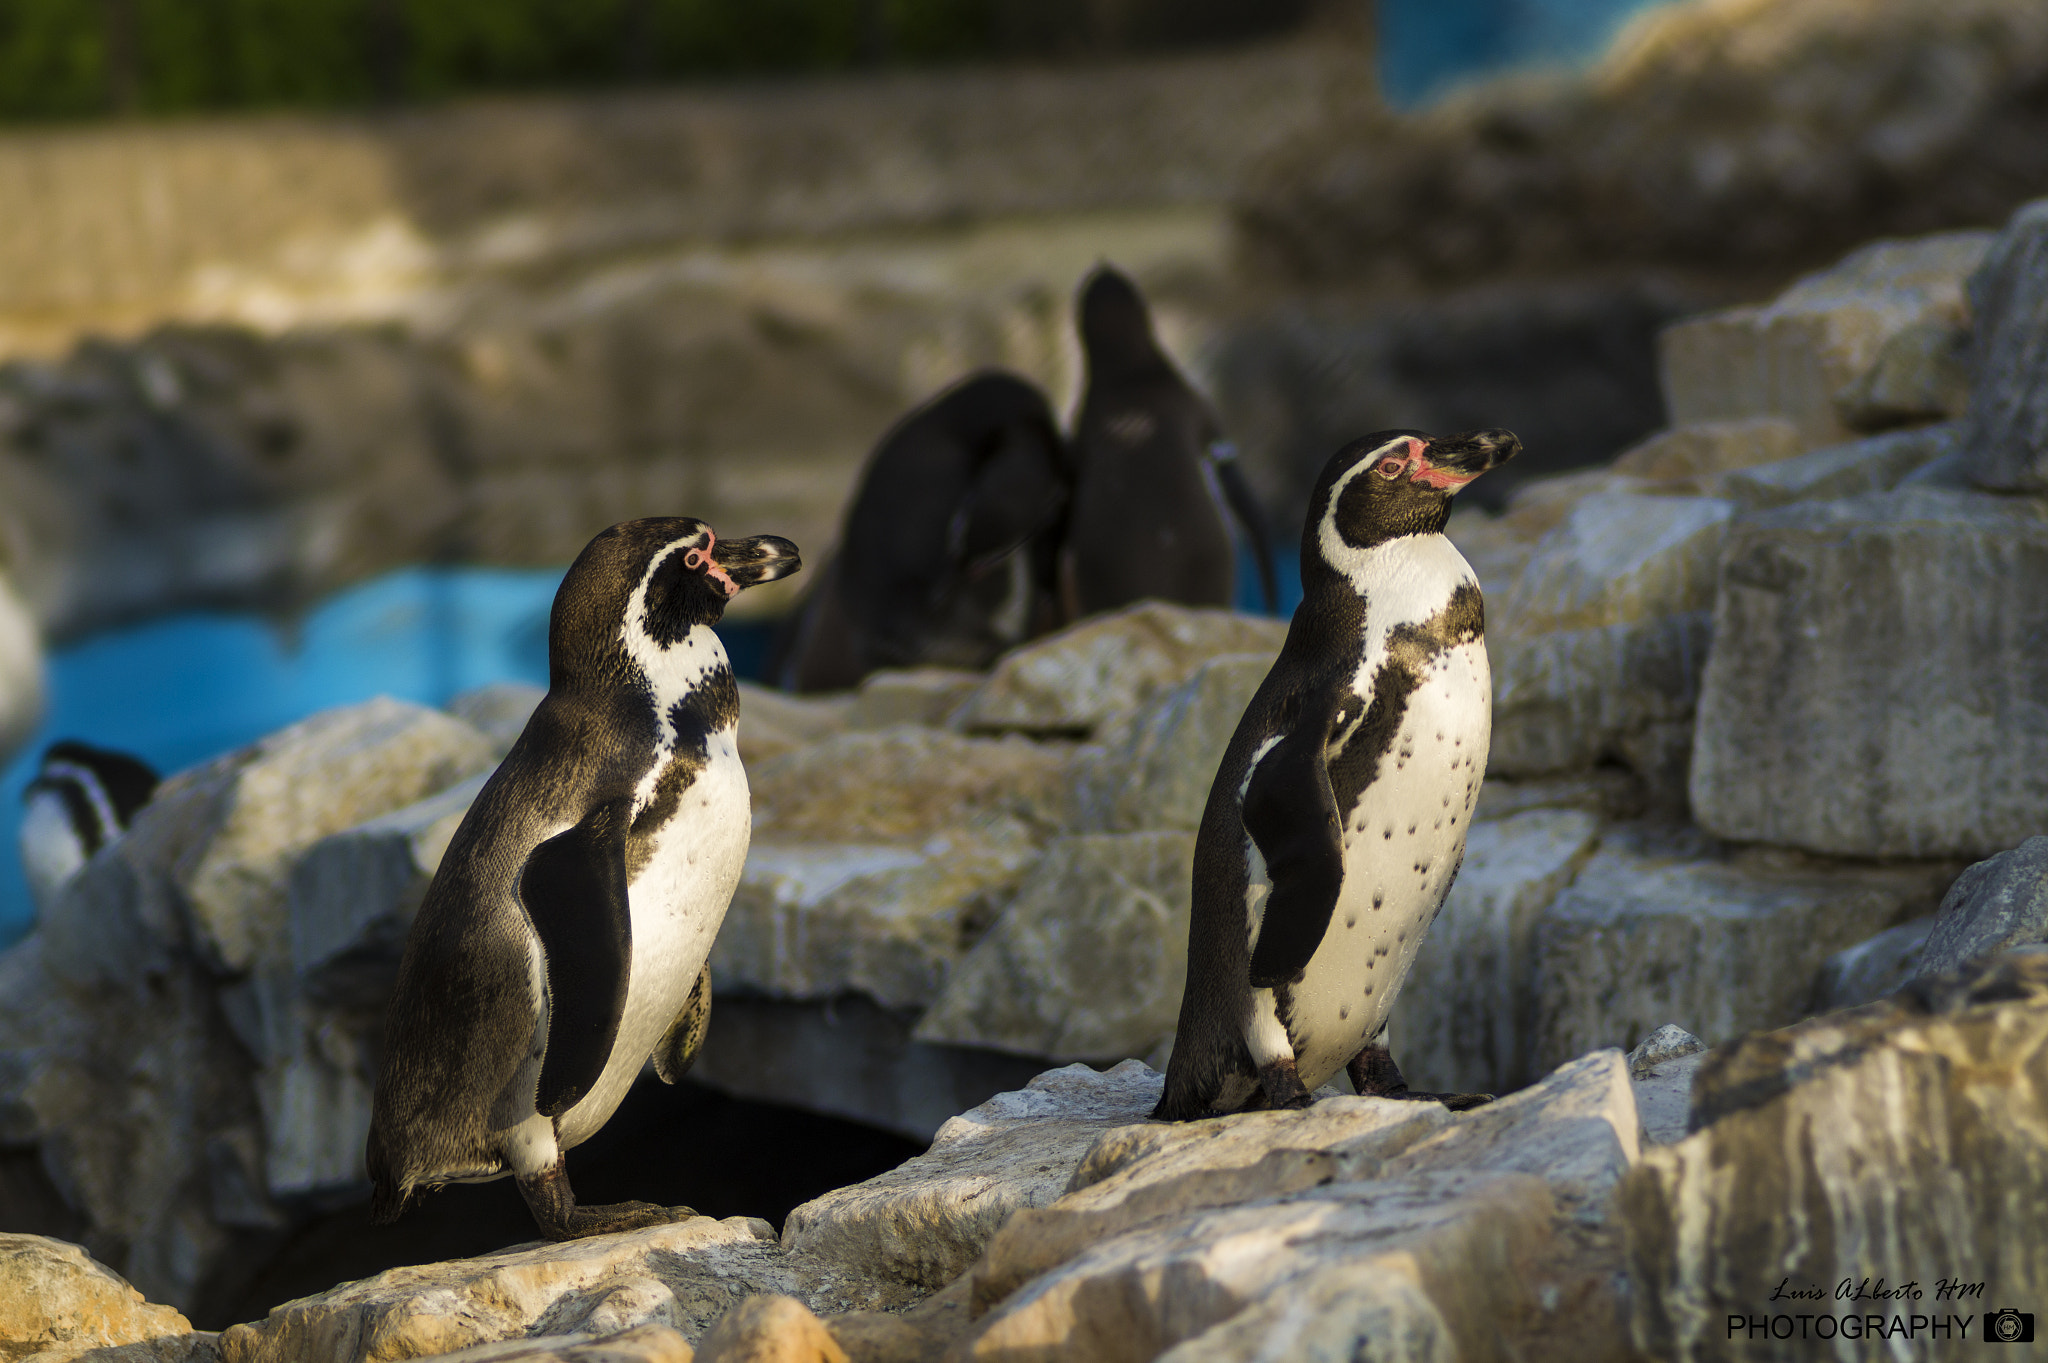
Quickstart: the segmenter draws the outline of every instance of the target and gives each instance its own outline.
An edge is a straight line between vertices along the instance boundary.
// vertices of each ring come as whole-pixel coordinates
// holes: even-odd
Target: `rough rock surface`
[[[1073,745],[1038,743],[1019,737],[976,738],[909,724],[876,731],[840,733],[749,768],[754,811],[754,837],[765,842],[823,841],[921,844],[934,834],[973,825],[978,820],[1007,818],[1045,829],[1063,823],[1067,804],[1066,777]]]
[[[1999,957],[1864,1008],[1749,1037],[1716,1053],[1694,1080],[1694,1134],[1674,1145],[1649,1152],[1625,1181],[1619,1201],[1635,1288],[1634,1338],[1648,1356],[1681,1360],[1718,1357],[1797,1360],[1872,1356],[1877,1350],[1863,1328],[1875,1315],[1882,1338],[1897,1348],[1913,1315],[1974,1317],[1967,1335],[1952,1324],[1948,1338],[1980,1339],[1984,1314],[2010,1304],[2023,1307],[2048,1290],[2048,1253],[2031,1196],[2048,1165],[2042,1093],[2048,1090],[2048,956],[2035,951]],[[1838,1301],[1835,1286],[1843,1281],[1890,1290],[1916,1284],[1920,1297]],[[1726,1324],[1735,1315],[1767,1318],[1766,1331],[1732,1347]],[[1942,1284],[1985,1283],[1983,1296],[1941,1296]],[[1931,1336],[1924,1327],[1910,1349],[1925,1349]],[[1781,1287],[1811,1298],[1771,1299]]]
[[[1117,714],[1132,711],[1157,694],[1182,683],[1209,659],[1225,654],[1258,653],[1274,658],[1286,638],[1286,622],[1221,610],[1192,608],[1149,600],[1076,625],[1003,656],[982,687],[968,699],[953,722],[968,731],[1013,730],[1058,734],[1084,733]]]
[[[726,1312],[702,1342],[692,1363],[849,1363],[848,1354],[831,1332],[804,1303],[790,1296],[763,1294],[745,1298]]]
[[[981,1046],[1052,1058],[1119,1059],[1147,1054],[1174,1029],[1185,981],[1194,835],[1180,832],[1079,835],[1055,842],[1025,879],[997,922],[958,966],[914,1034],[921,1041]]]
[[[856,1272],[930,1291],[947,1285],[974,1264],[989,1241],[1019,1209],[1046,1206],[1067,1190],[1070,1177],[1105,1130],[1143,1121],[1158,1100],[1163,1077],[1134,1059],[1101,1074],[1079,1064],[1037,1075],[1022,1091],[1003,1094],[951,1120],[940,1130],[927,1153],[869,1181],[832,1192],[792,1210],[783,1230],[784,1248]]]
[[[987,677],[977,672],[935,667],[911,669],[884,669],[863,677],[847,711],[848,728],[876,729],[907,723],[941,726],[982,686]]]
[[[1197,831],[1220,760],[1250,701],[1275,661],[1270,653],[1222,655],[1203,664],[1187,680],[1135,712],[1104,726],[1098,740],[1077,764],[1074,825],[1083,832],[1116,832],[1165,829]]]
[[[2048,823],[2048,657],[2034,642],[2048,634],[2048,506],[2026,499],[1929,487],[1908,487],[1889,493],[1783,507],[1737,520],[1726,545],[1692,759],[1690,796],[1701,825],[1721,837],[1794,846],[1839,856],[1983,856],[2013,845]]]
[[[1976,318],[1974,362],[1977,378],[1970,403],[1966,457],[1972,479],[1986,489],[2048,491],[2048,398],[2042,395],[2039,377],[2048,362],[2048,200],[2038,200],[2015,212],[1969,285],[1970,299]]]
[[[1702,848],[1668,844],[1615,829],[1573,882],[1538,916],[1531,949],[1535,1016],[1529,1042],[1538,1071],[1599,1045],[1633,1045],[1670,1021],[1716,1046],[1751,1030],[1789,1024],[1805,1014],[1819,969],[1831,954],[1924,911],[1946,880],[1940,867],[1850,867],[1812,864],[1761,849],[1730,857]]]
[[[1745,510],[1759,510],[1795,502],[1833,500],[1865,493],[1889,491],[1918,470],[1952,455],[1960,444],[1962,428],[1959,423],[1938,423],[1887,433],[1811,451],[1777,463],[1736,471],[1718,482],[1717,492]]]
[[[1461,869],[1441,912],[1431,926],[1394,1008],[1390,1025],[1393,1052],[1412,1089],[1441,1092],[1507,1092],[1537,1078],[1529,1048],[1535,1016],[1529,964],[1538,916],[1576,876],[1597,845],[1602,820],[1595,813],[1573,809],[1538,809],[1472,824]]]
[[[1812,1012],[1826,1013],[1870,1003],[1897,990],[1920,972],[1920,965],[1935,919],[1932,915],[1906,922],[1828,957],[1816,981]]]
[[[1776,463],[1798,454],[1803,444],[1798,426],[1786,416],[1768,414],[1727,419],[1697,421],[1664,430],[1617,456],[1611,466],[1615,473],[1657,484],[1683,484],[1677,490],[1712,493],[1719,475],[1758,465]]]
[[[1920,955],[1915,976],[1929,976],[1964,968],[1974,959],[2048,940],[2048,836],[2036,836],[2015,848],[1965,869],[1946,893]]]
[[[547,688],[526,682],[507,681],[488,684],[457,695],[445,707],[449,713],[479,729],[488,737],[501,761],[523,731],[532,714],[547,693]]]
[[[188,1320],[173,1308],[147,1303],[141,1293],[75,1245],[34,1235],[0,1233],[0,1359],[7,1363],[56,1350],[89,1349],[157,1341],[181,1341],[194,1333]]]
[[[1628,1063],[1635,1101],[1641,1120],[1645,1143],[1668,1144],[1684,1138],[1690,1130],[1691,1090],[1695,1074],[1710,1052],[1697,1037],[1674,1025],[1666,1025],[1653,1033],[1628,1054]]]
[[[738,682],[741,701],[738,739],[743,760],[754,765],[847,729],[855,698],[845,696],[797,697],[745,680]]]

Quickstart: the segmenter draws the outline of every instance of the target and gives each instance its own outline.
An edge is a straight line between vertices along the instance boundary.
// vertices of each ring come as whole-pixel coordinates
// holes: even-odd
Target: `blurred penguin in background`
[[[22,861],[39,916],[49,913],[63,885],[101,849],[123,835],[140,809],[148,802],[160,781],[156,771],[131,756],[65,739],[45,750],[36,775],[24,792],[24,814],[18,837]]]
[[[1192,389],[1156,342],[1146,303],[1129,277],[1104,265],[1085,279],[1076,311],[1086,363],[1086,387],[1071,442],[1077,484],[1059,564],[1059,591],[1069,620],[1151,597],[1195,605],[1230,606],[1235,598],[1236,560],[1225,511],[1234,516],[1256,564],[1268,612],[1278,608],[1272,557],[1261,513],[1210,405]]]
[[[1056,552],[1068,499],[1069,473],[1065,448],[1048,401],[1040,389],[1013,374],[987,370],[968,377],[901,419],[872,452],[843,524],[837,552],[786,633],[771,674],[784,688],[805,692],[849,688],[876,669],[927,666],[975,669],[988,667],[1000,653],[1059,624],[1055,587]]]

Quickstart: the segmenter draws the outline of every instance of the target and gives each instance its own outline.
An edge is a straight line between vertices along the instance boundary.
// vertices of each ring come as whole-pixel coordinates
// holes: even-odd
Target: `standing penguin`
[[[1230,606],[1236,593],[1235,559],[1222,505],[1235,516],[1253,553],[1268,609],[1277,609],[1277,586],[1261,513],[1211,407],[1191,388],[1155,341],[1146,304],[1134,284],[1119,271],[1103,265],[1085,279],[1077,309],[1088,377],[1072,440],[1077,486],[1059,572],[1063,601],[1070,618],[1115,608],[1149,596],[1196,605]]]
[[[720,542],[700,520],[660,517],[623,523],[598,534],[570,568],[554,600],[549,629],[550,690],[463,820],[428,890],[407,942],[387,1020],[386,1057],[377,1083],[365,1161],[374,1186],[372,1221],[391,1222],[423,1186],[513,1175],[543,1234],[561,1240],[658,1224],[689,1213],[638,1202],[578,1208],[567,1180],[562,1153],[600,1129],[651,1055],[660,1077],[673,1083],[692,1061],[710,1009],[707,955],[739,878],[751,834],[749,792],[735,744],[738,690],[715,626],[732,595],[799,569],[797,546],[774,536]]]
[[[851,687],[870,671],[888,667],[941,666],[974,669],[987,667],[999,653],[1057,625],[1052,560],[1069,491],[1066,453],[1050,405],[1037,387],[1007,372],[981,371],[903,417],[877,444],[846,514],[838,550],[796,618],[794,633],[773,670],[780,685],[803,692]]]
[[[47,915],[62,885],[102,847],[122,836],[142,806],[151,798],[160,780],[152,768],[128,754],[94,747],[72,739],[53,743],[42,755],[37,774],[23,793],[25,809],[18,837],[23,864],[38,911]]]
[[[1516,436],[1496,429],[1443,440],[1407,430],[1378,433],[1347,446],[1329,461],[1312,493],[1300,551],[1304,592],[1280,656],[1250,703],[1226,751],[1208,798],[1195,850],[1188,976],[1158,1118],[1180,1120],[1247,1107],[1299,1107],[1341,1067],[1363,1095],[1436,1097],[1457,1108],[1485,1101],[1484,1095],[1410,1095],[1384,1041],[1386,1020],[1409,967],[1458,870],[1487,758],[1490,735],[1490,687],[1481,593],[1471,568],[1442,532],[1456,491],[1520,451]]]

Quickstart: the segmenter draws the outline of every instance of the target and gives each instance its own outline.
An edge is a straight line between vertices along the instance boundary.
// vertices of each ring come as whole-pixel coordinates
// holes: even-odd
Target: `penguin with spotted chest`
[[[714,626],[737,592],[799,570],[797,546],[774,536],[721,541],[701,520],[658,517],[618,524],[596,536],[569,569],[554,601],[549,628],[550,689],[509,754],[478,795],[437,870],[407,940],[392,1001],[366,1153],[375,1223],[394,1221],[423,1188],[513,1175],[543,1234],[557,1241],[660,1224],[692,1213],[640,1202],[579,1208],[569,1185],[562,1154],[603,1127],[650,1056],[660,1077],[673,1084],[694,1058],[710,1009],[707,955],[741,873],[752,829],[748,785],[736,748],[739,690]]]
[[[1313,1090],[1345,1068],[1360,1094],[1437,1099],[1457,1109],[1486,1101],[1486,1095],[1411,1094],[1385,1043],[1386,1020],[1411,963],[1456,874],[1488,756],[1491,696],[1481,593],[1470,566],[1442,533],[1456,492],[1521,449],[1511,432],[1492,430],[1443,439],[1412,431],[1385,431],[1349,444],[1329,461],[1312,492],[1300,551],[1304,594],[1279,657],[1247,708],[1212,784],[1196,843],[1188,976],[1158,1119],[1183,1120],[1240,1109],[1305,1107]]]

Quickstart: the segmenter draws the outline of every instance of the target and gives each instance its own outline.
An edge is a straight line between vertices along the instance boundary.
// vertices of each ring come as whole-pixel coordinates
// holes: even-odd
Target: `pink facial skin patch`
[[[1478,473],[1461,473],[1451,469],[1431,464],[1425,457],[1426,446],[1422,441],[1411,438],[1412,481],[1435,490],[1451,490],[1462,486],[1477,477]]]
[[[718,566],[712,558],[711,551],[716,542],[715,533],[707,528],[705,532],[710,542],[702,549],[691,549],[686,552],[685,566],[693,570],[702,568],[709,577],[721,584],[726,596],[730,598],[736,595],[740,589],[725,570]]]

